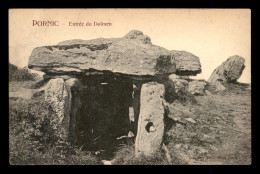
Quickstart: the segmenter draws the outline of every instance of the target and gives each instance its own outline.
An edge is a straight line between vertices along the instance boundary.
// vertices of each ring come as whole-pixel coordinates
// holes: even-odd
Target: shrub
[[[9,63],[9,81],[23,81],[34,80],[34,78],[38,75],[35,73],[30,73],[28,69],[26,68],[22,68],[22,69],[17,67],[14,65]]]
[[[50,106],[45,102],[41,99],[27,100],[20,99],[16,101],[10,101],[9,114],[9,146],[10,164],[20,165],[27,164],[98,164],[97,159],[88,152],[84,152],[79,150],[68,142],[60,137],[59,129],[60,129],[55,118],[59,118],[55,114]]]

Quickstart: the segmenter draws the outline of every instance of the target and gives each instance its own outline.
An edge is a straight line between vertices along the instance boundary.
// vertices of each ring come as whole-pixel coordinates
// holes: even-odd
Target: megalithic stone
[[[45,101],[46,101],[51,105],[53,109],[56,114],[52,119],[52,125],[54,129],[58,129],[60,134],[60,137],[67,140],[70,135],[72,139],[75,138],[76,128],[75,128],[78,115],[78,111],[81,106],[80,93],[82,89],[82,85],[79,81],[79,80],[75,78],[71,78],[65,81],[64,80],[63,78],[58,78],[54,79],[51,79],[47,84],[45,87]]]
[[[83,88],[83,86],[80,81],[76,78],[71,78],[65,81],[66,88],[68,91],[70,96],[70,107],[71,105],[70,112],[70,117],[66,117],[67,119],[68,120],[64,120],[64,124],[65,124],[67,129],[69,130],[70,140],[74,140],[76,139],[77,129],[78,131],[77,127],[79,123],[78,123],[81,116],[80,109],[82,106],[82,102],[81,95]]]
[[[56,129],[60,131],[60,137],[64,139],[66,139],[68,135],[68,127],[66,123],[63,122],[68,122],[65,120],[69,120],[71,107],[71,95],[67,88],[65,83],[63,79],[61,78],[57,78],[55,79],[51,79],[47,84],[45,88],[45,101],[49,103],[52,107],[55,113],[56,113],[51,120],[52,125],[54,129]]]
[[[135,142],[135,157],[139,157],[141,155],[147,156],[151,156],[155,154],[160,150],[162,145],[165,126],[164,123],[164,115],[165,111],[164,104],[165,100],[164,99],[165,89],[164,85],[154,82],[150,82],[142,85],[141,91],[140,104],[140,111],[138,123],[138,127],[137,136]]]

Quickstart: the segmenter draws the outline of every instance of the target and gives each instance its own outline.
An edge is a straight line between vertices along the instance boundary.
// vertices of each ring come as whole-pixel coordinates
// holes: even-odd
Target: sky
[[[202,68],[202,73],[197,75],[196,78],[207,80],[210,76],[214,69],[229,57],[235,55],[242,56],[245,60],[245,68],[241,76],[237,81],[245,83],[251,83],[251,13],[250,9],[9,9],[9,62],[21,67],[27,66],[29,57],[33,49],[40,46],[55,45],[61,41],[73,39],[81,39],[86,40],[98,38],[113,38],[122,37],[130,31],[134,29],[139,30],[150,37],[153,44],[163,47],[169,50],[185,50],[199,57]],[[56,21],[57,26],[40,26],[40,21]],[[71,23],[85,23],[92,23],[92,26],[70,26]],[[111,26],[93,26],[93,22],[111,23]],[[37,21],[38,25],[33,25],[33,21]]]

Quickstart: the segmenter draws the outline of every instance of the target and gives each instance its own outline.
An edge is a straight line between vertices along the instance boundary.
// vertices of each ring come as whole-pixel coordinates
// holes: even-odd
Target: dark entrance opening
[[[124,143],[121,141],[126,141],[126,139],[121,139],[118,137],[128,137],[129,131],[136,132],[134,124],[130,122],[129,113],[129,107],[133,107],[134,98],[133,97],[133,83],[130,79],[117,76],[109,74],[109,75],[104,74],[100,75],[90,75],[83,79],[84,91],[82,97],[83,105],[82,112],[79,124],[79,142],[85,147],[82,149],[93,151],[98,151],[101,155],[103,159],[108,159],[112,158],[114,152],[118,146],[118,145]]]

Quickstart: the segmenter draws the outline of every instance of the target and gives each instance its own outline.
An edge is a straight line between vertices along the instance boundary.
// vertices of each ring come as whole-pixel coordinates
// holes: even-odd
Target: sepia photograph
[[[251,98],[251,9],[177,9],[171,8],[165,9],[131,8],[125,9],[115,8],[101,9],[97,8],[87,9],[8,9],[9,73],[9,165],[16,165],[248,165],[252,165]]]

